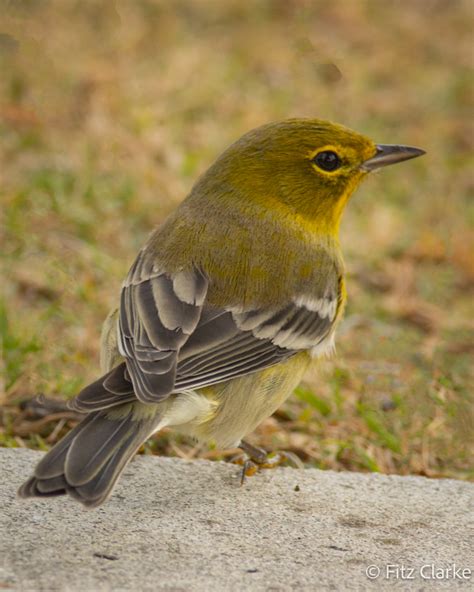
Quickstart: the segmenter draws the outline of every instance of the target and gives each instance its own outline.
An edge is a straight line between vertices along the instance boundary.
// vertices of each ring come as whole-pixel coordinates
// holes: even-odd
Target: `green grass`
[[[0,445],[48,448],[73,423],[70,416],[50,421],[34,418],[20,405],[38,394],[65,399],[97,376],[100,325],[118,295],[123,276],[150,231],[185,197],[195,179],[232,140],[256,125],[286,117],[315,116],[339,121],[382,142],[416,144],[428,150],[424,158],[388,169],[374,176],[360,189],[345,213],[341,234],[348,270],[349,303],[335,358],[321,361],[280,411],[256,430],[254,442],[270,449],[283,448],[296,452],[308,465],[336,469],[463,478],[473,478],[473,263],[472,130],[469,126],[472,102],[471,4],[468,0],[396,2],[364,0],[326,2],[206,0],[170,3],[162,1],[66,2],[3,2],[0,19],[0,228],[2,379],[0,398]],[[147,443],[144,452],[216,457],[225,453],[196,446],[171,432],[163,432]]]

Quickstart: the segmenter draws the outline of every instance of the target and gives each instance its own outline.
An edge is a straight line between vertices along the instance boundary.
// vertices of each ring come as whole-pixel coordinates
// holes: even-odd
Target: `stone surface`
[[[0,590],[83,591],[242,591],[430,589],[474,589],[473,532],[474,484],[455,481],[310,470],[278,469],[261,473],[239,487],[239,468],[228,464],[138,456],[127,469],[109,502],[102,508],[87,511],[67,497],[24,501],[16,498],[16,490],[42,454],[24,449],[0,449]]]

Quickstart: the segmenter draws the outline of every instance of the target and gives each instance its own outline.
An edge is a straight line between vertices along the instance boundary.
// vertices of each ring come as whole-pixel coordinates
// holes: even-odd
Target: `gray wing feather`
[[[311,310],[305,306],[293,303],[276,310],[258,309],[230,314],[230,310],[219,315],[212,311],[203,310],[202,318],[195,331],[180,352],[175,385],[175,391],[203,387],[234,378],[268,367],[287,359],[299,351],[318,345],[331,334],[336,314],[324,316],[317,310]],[[208,320],[202,323],[207,314]]]
[[[136,401],[136,397],[131,382],[130,375],[126,367],[125,363],[121,363],[99,379],[84,388],[77,397],[68,402],[68,406],[75,411],[88,413],[123,403]]]
[[[173,288],[176,295],[181,301],[201,308],[204,303],[207,292],[208,282],[204,275],[202,274],[191,271],[183,271],[175,276],[173,279]]]
[[[125,357],[128,370],[135,394],[140,401],[148,403],[155,403],[167,397],[173,390],[179,351],[194,331],[199,321],[208,283],[204,275],[197,270],[179,272],[173,276],[159,271],[148,260],[145,252],[141,252],[130,271],[121,293],[119,321],[119,347],[121,354]]]

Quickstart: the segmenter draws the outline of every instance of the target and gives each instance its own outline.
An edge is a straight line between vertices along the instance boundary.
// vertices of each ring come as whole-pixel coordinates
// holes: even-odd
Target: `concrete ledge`
[[[270,470],[250,479],[244,487],[239,486],[238,468],[229,464],[139,456],[130,464],[112,498],[102,509],[87,511],[68,498],[22,501],[14,496],[17,488],[30,472],[42,453],[20,449],[0,449],[0,590],[83,591],[251,591],[403,589],[472,589],[474,576],[463,570],[473,569],[474,485],[458,481],[289,469]],[[371,581],[366,574],[367,566],[373,566],[371,576],[379,576]]]

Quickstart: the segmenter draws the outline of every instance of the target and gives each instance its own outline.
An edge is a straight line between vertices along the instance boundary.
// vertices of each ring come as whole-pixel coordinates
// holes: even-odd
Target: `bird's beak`
[[[425,154],[424,150],[415,147],[396,145],[376,145],[376,154],[371,158],[363,162],[360,167],[364,172],[369,172],[385,166],[411,159]]]

